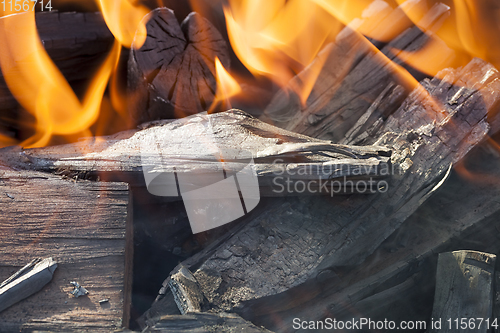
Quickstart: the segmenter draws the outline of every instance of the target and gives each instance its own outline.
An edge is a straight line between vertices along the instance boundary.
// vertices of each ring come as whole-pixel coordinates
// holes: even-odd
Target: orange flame
[[[307,0],[279,0],[275,1],[255,0],[230,0],[228,5],[224,9],[229,39],[236,54],[241,61],[252,73],[269,77],[280,85],[285,86],[292,77],[310,63],[315,57],[329,37],[340,29],[340,24],[331,20],[326,12]]]
[[[10,90],[23,107],[35,116],[37,122],[35,136],[20,144],[30,147],[47,145],[52,135],[67,135],[87,130],[95,121],[98,117],[100,104],[119,49],[119,44],[116,42],[111,52],[91,83],[83,103],[80,102],[64,77],[48,56],[41,43],[36,30],[34,15],[31,11],[26,13],[10,15],[3,18],[0,23],[0,44],[4,46],[0,55],[0,64],[6,82]]]
[[[225,16],[229,39],[236,54],[243,64],[255,75],[267,76],[282,87],[286,86],[295,75],[309,65],[308,72],[302,72],[300,80],[296,80],[293,85],[289,86],[299,97],[302,103],[305,103],[322,69],[328,54],[318,55],[327,43],[332,41],[343,26],[348,25],[362,34],[381,41],[393,38],[409,26],[408,22],[395,22],[392,29],[374,29],[373,24],[358,24],[357,20],[364,17],[364,12],[373,5],[373,0],[283,0],[270,2],[262,0],[229,0],[228,5],[224,7]],[[424,14],[423,6],[416,6],[408,5],[409,11],[413,18],[419,18]],[[386,3],[379,1],[377,5],[388,7]],[[381,10],[376,8],[371,11]]]
[[[216,92],[215,97],[211,105],[208,110],[208,114],[223,106],[224,109],[230,109],[230,98],[239,94],[243,91],[236,79],[232,77],[224,67],[217,56],[215,58],[215,76],[217,85],[216,86]]]
[[[229,98],[238,94],[241,92],[241,87],[237,82],[226,70],[221,63],[218,57],[216,57],[215,60],[216,77],[217,83],[217,88],[216,99],[221,100],[229,99]]]
[[[140,22],[149,11],[147,8],[141,5],[134,4],[129,0],[97,0],[109,29],[118,41],[124,46],[128,48],[131,46],[137,31],[137,39],[134,44],[138,47],[141,47],[146,39],[146,29],[145,24]]]

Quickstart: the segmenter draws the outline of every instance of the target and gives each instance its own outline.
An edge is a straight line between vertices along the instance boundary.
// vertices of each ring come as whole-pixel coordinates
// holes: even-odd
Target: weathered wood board
[[[485,323],[479,324],[479,318],[485,320],[491,318],[493,302],[493,290],[496,255],[482,252],[461,250],[462,251],[447,252],[439,254],[437,273],[437,281],[432,316],[434,321],[440,320],[441,327],[431,327],[430,332],[455,332],[459,330],[463,332],[478,332],[485,333],[489,331],[489,325]],[[467,324],[463,325],[462,318],[466,319]],[[473,326],[470,320],[474,321]]]
[[[37,172],[17,171],[5,169],[0,170],[0,280],[6,279],[15,271],[36,257],[52,257],[58,264],[51,282],[39,292],[0,313],[0,332],[25,331],[39,330],[44,331],[97,331],[108,332],[128,324],[130,308],[132,259],[133,253],[131,216],[128,185],[123,183],[107,183],[65,180],[58,176]],[[89,295],[76,298],[69,293],[75,288],[69,284],[74,280],[89,291]],[[106,298],[110,301],[98,303]]]

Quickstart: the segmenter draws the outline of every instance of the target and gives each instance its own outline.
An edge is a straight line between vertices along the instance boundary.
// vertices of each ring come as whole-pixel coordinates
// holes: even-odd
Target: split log
[[[210,313],[191,313],[184,315],[178,315],[166,316],[152,326],[147,328],[142,332],[160,332],[183,333],[203,333],[216,332],[225,333],[238,332],[261,333],[273,333],[265,328],[260,328],[247,321],[246,321],[236,314],[230,313],[220,313],[216,314]]]
[[[229,68],[229,56],[226,43],[215,27],[207,20],[197,13],[190,13],[180,26],[172,10],[165,8],[157,8],[145,17],[147,33],[147,38],[142,46],[138,46],[135,40],[130,52],[129,63],[128,84],[130,92],[133,96],[130,106],[130,113],[138,124],[156,119],[173,118],[178,118],[207,110],[213,101],[216,91],[215,68],[215,58],[218,57],[224,67]]]
[[[437,279],[432,318],[434,325],[428,332],[455,332],[459,330],[465,332],[488,332],[490,328],[489,324],[491,319],[493,302],[493,285],[496,255],[474,251],[455,251],[440,254],[438,260]],[[440,323],[437,327],[436,322]]]
[[[144,186],[143,166],[150,168],[152,173],[174,174],[178,177],[192,177],[193,173],[206,180],[216,179],[223,171],[227,174],[240,171],[250,163],[249,158],[253,156],[253,168],[259,180],[261,196],[274,196],[312,194],[322,191],[331,194],[356,192],[369,193],[366,188],[357,187],[357,183],[387,178],[392,167],[390,163],[390,149],[376,146],[365,146],[361,147],[338,145],[289,132],[264,123],[241,111],[235,110],[206,116],[200,115],[137,131],[124,132],[102,139],[91,139],[72,144],[44,148],[23,150],[18,148],[3,148],[0,158],[6,165],[16,168],[63,173],[75,177],[128,182],[134,185]],[[282,183],[276,184],[277,177],[292,181],[289,192]],[[293,185],[296,181],[307,187],[307,191],[295,191]],[[217,157],[221,151],[224,156],[224,164]],[[342,190],[334,193],[330,190],[336,180],[335,191]],[[178,191],[170,195],[178,198]]]
[[[58,262],[58,268],[54,273],[52,281],[39,292],[12,306],[0,313],[0,331],[98,331],[107,332],[128,325],[131,302],[131,283],[133,248],[128,186],[122,183],[102,183],[85,181],[75,182],[45,173],[29,171],[15,171],[1,169],[0,174],[0,210],[2,218],[0,222],[0,250],[2,254],[0,261],[0,277],[5,278],[24,265],[25,258],[52,257]],[[76,298],[70,293],[74,288],[70,281],[76,281],[90,292],[87,296]],[[104,299],[110,299],[104,306],[98,302]]]
[[[326,279],[341,267],[359,265],[427,199],[445,181],[451,166],[484,139],[490,128],[486,120],[487,112],[500,97],[498,88],[500,84],[498,72],[490,65],[476,59],[466,67],[458,70],[446,70],[442,75],[445,79],[424,80],[421,85],[429,90],[417,88],[393,115],[389,117],[377,143],[393,147],[392,163],[401,165],[404,174],[391,178],[387,192],[368,197],[351,196],[347,199],[303,198],[290,202],[280,203],[248,223],[237,233],[216,249],[207,249],[182,263],[188,267],[196,267],[194,274],[198,281],[209,280],[204,292],[214,308],[226,311],[233,309],[239,304],[286,291],[305,282]],[[311,299],[317,296],[322,292],[315,288],[304,293]],[[261,308],[255,312],[262,315],[262,310],[276,313],[277,309],[270,309],[259,302]],[[283,311],[292,303],[285,301],[278,306]],[[375,279],[368,285],[375,285]],[[390,268],[399,270],[401,266]]]
[[[348,26],[339,34],[336,41],[325,48],[314,62],[294,79],[289,85],[300,86],[300,82],[320,66],[322,71],[306,103],[302,106],[298,98],[288,91],[279,93],[266,111],[266,119],[276,120],[277,126],[299,133],[340,143],[349,131],[366,111],[371,107],[371,115],[364,122],[369,124],[380,118],[385,119],[396,110],[414,86],[397,68],[395,64],[402,65],[404,61],[397,57],[403,53],[416,52],[432,40],[440,46],[441,51],[438,59],[434,60],[437,68],[444,68],[451,65],[455,55],[445,44],[434,36],[432,32],[442,24],[443,19],[449,15],[449,7],[442,4],[437,4],[426,13],[417,26],[409,28],[384,46],[379,42],[374,44],[383,47],[380,51],[363,36]],[[377,36],[384,41],[391,32],[410,25],[403,10],[422,10],[425,6],[425,1],[410,1],[388,14],[382,15],[380,20],[377,14],[365,19],[361,24],[369,27],[373,32],[372,36]],[[283,108],[287,110],[285,115],[280,113]]]
[[[56,11],[50,12],[39,12],[35,14],[36,24],[40,38],[48,54],[68,81],[73,85],[83,81],[85,86],[103,60],[106,53],[111,49],[114,39],[105,22],[101,13],[80,13],[70,12],[60,13]],[[16,110],[18,105],[8,88],[0,72],[0,110],[3,114],[2,123],[14,126],[18,123]]]

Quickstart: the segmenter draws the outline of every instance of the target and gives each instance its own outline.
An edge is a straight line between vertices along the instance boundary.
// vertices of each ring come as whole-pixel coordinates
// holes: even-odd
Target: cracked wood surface
[[[225,68],[229,68],[229,56],[226,43],[221,35],[213,25],[199,14],[194,12],[188,15],[180,26],[172,10],[165,8],[156,8],[143,19],[146,20],[147,37],[144,44],[139,48],[134,44],[130,50],[128,81],[129,90],[132,95],[132,102],[129,109],[131,114],[138,124],[147,121],[168,118],[178,118],[207,110],[213,102],[216,90],[215,69],[215,60],[217,56]]]
[[[392,162],[401,166],[403,173],[392,178],[387,192],[367,197],[353,195],[346,198],[300,198],[295,201],[278,202],[270,209],[248,223],[216,249],[209,248],[182,263],[192,269],[199,282],[207,281],[204,292],[214,308],[226,311],[239,305],[244,307],[251,299],[262,306],[267,296],[281,293],[304,283],[328,278],[339,267],[358,265],[377,249],[445,180],[451,166],[465,156],[474,146],[483,141],[490,128],[487,122],[487,112],[500,97],[500,82],[498,72],[490,65],[476,59],[464,68],[456,70],[445,70],[442,74],[443,80],[435,79],[422,81],[422,87],[415,89],[397,111],[387,119],[376,143],[394,147]],[[314,290],[305,297],[315,298],[319,289]],[[286,309],[288,303],[284,302],[275,308]],[[172,300],[165,295],[163,303],[167,303]],[[252,307],[257,313],[263,315],[257,307]],[[405,266],[403,261],[397,269]]]
[[[426,202],[412,215],[360,265],[347,267],[337,267],[325,272],[317,278],[283,293],[243,303],[236,311],[248,320],[267,327],[278,332],[286,332],[290,327],[289,323],[296,317],[318,320],[333,316],[339,320],[350,320],[361,317],[383,320],[421,320],[428,321],[431,316],[438,253],[459,250],[464,248],[491,253],[499,253],[500,205],[497,199],[500,194],[500,159],[495,149],[485,143],[466,156],[466,169],[461,165],[458,172],[454,171],[447,182]],[[396,293],[397,297],[390,299],[386,298]],[[471,175],[482,176],[472,178]]]
[[[40,291],[0,313],[0,332],[27,331],[80,331],[107,332],[128,325],[130,307],[132,266],[132,235],[128,185],[121,183],[101,183],[86,181],[73,182],[54,175],[31,171],[17,171],[2,169],[0,175],[0,280],[5,279],[31,259],[39,257],[52,257],[58,264],[51,281]],[[88,296],[75,298],[69,293],[75,288],[69,284],[74,280],[89,291]],[[99,301],[106,298],[110,299],[108,303],[101,305]]]
[[[262,327],[258,327],[243,319],[239,315],[232,313],[220,313],[216,314],[210,313],[189,313],[184,315],[175,315],[165,316],[160,319],[160,321],[149,327],[142,332],[147,333],[159,332],[180,333],[208,333],[212,332],[225,333],[241,332],[256,333],[272,333],[272,332]]]

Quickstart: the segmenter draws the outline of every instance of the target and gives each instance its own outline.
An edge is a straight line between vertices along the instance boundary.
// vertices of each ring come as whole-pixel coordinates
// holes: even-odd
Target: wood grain
[[[59,264],[52,281],[38,293],[0,313],[0,332],[41,330],[54,331],[99,331],[106,332],[128,325],[130,307],[132,252],[127,242],[132,243],[128,185],[121,183],[99,183],[87,181],[76,182],[48,174],[35,172],[1,170],[0,175],[0,253],[0,278],[6,278],[32,258],[52,256]],[[69,293],[74,289],[70,281],[76,281],[89,291],[88,296],[75,298]],[[100,305],[99,300],[109,298],[109,303]]]
[[[439,254],[436,289],[432,316],[434,321],[440,320],[443,325],[439,328],[430,329],[429,332],[455,332],[459,330],[463,332],[478,332],[485,333],[490,330],[486,322],[479,326],[476,318],[491,319],[493,302],[494,278],[496,255],[474,251],[463,250]],[[474,318],[474,328],[468,325],[470,318]],[[466,318],[466,327],[462,327],[461,318]],[[447,321],[451,319],[451,324]]]

